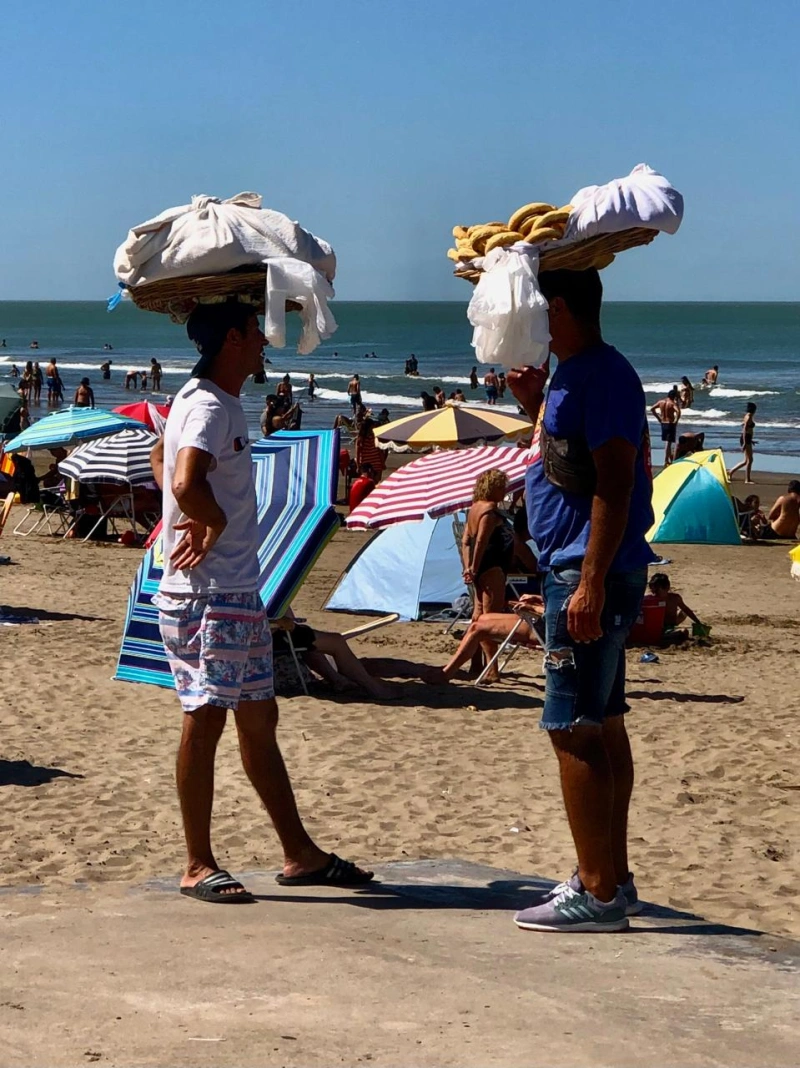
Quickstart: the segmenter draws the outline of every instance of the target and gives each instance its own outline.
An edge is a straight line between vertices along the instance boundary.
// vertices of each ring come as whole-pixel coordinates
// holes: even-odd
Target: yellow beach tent
[[[732,498],[723,453],[719,450],[706,450],[677,460],[660,472],[653,481],[653,507],[656,521],[647,535],[647,541],[659,543],[741,544],[736,509]]]

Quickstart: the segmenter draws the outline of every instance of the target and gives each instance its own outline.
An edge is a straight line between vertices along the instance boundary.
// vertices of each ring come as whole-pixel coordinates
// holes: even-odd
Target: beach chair
[[[340,525],[335,508],[338,469],[339,437],[336,431],[281,431],[251,444],[258,513],[260,594],[270,619],[282,617],[320,553]],[[172,688],[174,684],[158,629],[158,611],[151,603],[163,572],[159,538],[147,551],[137,572],[130,593],[124,633],[115,678],[122,681],[148,683]],[[289,643],[301,686],[305,691],[305,683],[297,655]]]
[[[471,619],[473,615],[475,602],[475,593],[474,586],[467,583],[468,601],[461,604],[446,630],[446,635],[452,631],[456,624],[465,618]],[[461,518],[462,513],[455,513],[453,517],[453,532],[459,559],[462,560],[462,547],[463,537],[466,525],[466,518]]]
[[[503,659],[498,669],[501,674],[518,650],[523,649],[530,650],[537,647],[544,651],[545,645],[545,630],[544,617],[528,610],[522,609],[514,609],[514,613],[518,618],[507,638],[500,645],[495,654],[486,665],[476,681],[476,686],[482,682],[490,670],[502,657]],[[529,642],[515,641],[515,636],[523,623],[527,623],[537,643],[536,647]]]

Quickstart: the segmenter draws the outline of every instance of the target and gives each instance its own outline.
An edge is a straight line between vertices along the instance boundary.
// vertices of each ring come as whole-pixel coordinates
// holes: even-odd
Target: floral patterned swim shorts
[[[259,593],[212,593],[202,598],[180,597],[158,593],[152,601],[159,610],[159,626],[180,702],[184,712],[192,712],[207,704],[234,710],[243,702],[267,700],[274,697],[272,643],[268,619]]]

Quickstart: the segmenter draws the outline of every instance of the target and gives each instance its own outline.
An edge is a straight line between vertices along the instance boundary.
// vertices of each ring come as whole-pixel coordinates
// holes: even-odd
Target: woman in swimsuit
[[[754,417],[757,407],[755,403],[749,402],[746,407],[746,412],[743,420],[740,444],[745,459],[729,471],[729,480],[733,477],[734,473],[743,468],[745,469],[745,483],[749,484],[753,482],[751,476],[753,463],[755,422]]]
[[[473,494],[473,503],[469,511],[464,531],[461,550],[464,567],[464,582],[474,586],[475,596],[474,620],[484,614],[502,612],[505,608],[505,593],[506,581],[513,555],[513,535],[506,522],[499,513],[498,507],[508,492],[508,479],[504,472],[497,469],[489,469],[477,478]],[[489,639],[480,643],[487,663],[494,655],[497,646]],[[496,668],[484,681],[493,682],[500,680]]]
[[[694,398],[694,390],[692,385],[687,376],[682,376],[681,383],[679,390],[679,397],[681,409],[691,408]]]

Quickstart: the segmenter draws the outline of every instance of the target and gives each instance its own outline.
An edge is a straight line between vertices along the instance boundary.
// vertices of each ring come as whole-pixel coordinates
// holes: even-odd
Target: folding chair
[[[528,625],[534,637],[543,651],[545,646],[545,631],[544,617],[525,609],[513,609],[518,618],[507,638],[501,643],[494,655],[486,665],[476,681],[476,686],[482,682],[490,670],[504,654],[507,648],[509,650],[498,670],[502,672],[520,648],[531,649],[531,642],[516,642],[514,639],[517,632],[524,622]]]
[[[457,623],[466,617],[472,618],[475,602],[475,592],[473,584],[467,584],[467,588],[469,597],[469,603],[461,607],[446,629],[445,633],[449,634]],[[466,519],[460,518],[461,513],[455,513],[453,517],[453,532],[459,560],[462,560],[462,547],[463,537],[466,525]]]

